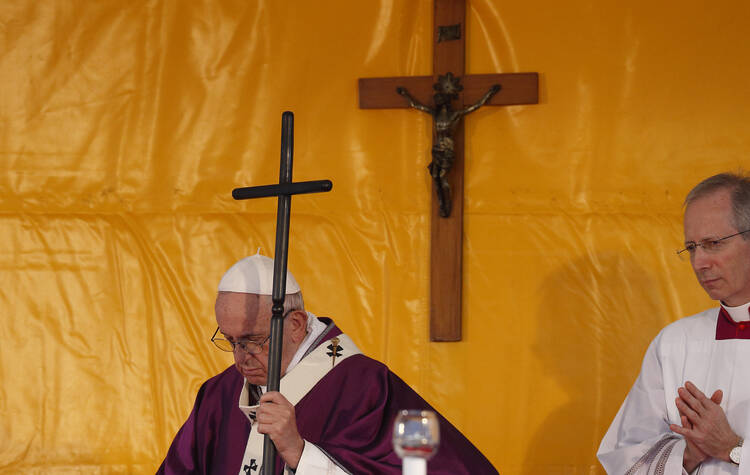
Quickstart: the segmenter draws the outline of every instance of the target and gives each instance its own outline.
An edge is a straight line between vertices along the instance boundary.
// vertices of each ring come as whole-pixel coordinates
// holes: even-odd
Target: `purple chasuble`
[[[717,320],[716,333],[715,340],[741,339],[750,339],[750,321],[735,322],[724,308],[725,307],[720,307],[719,316]]]
[[[318,446],[338,464],[353,474],[402,474],[401,460],[394,451],[391,440],[394,420],[400,409],[428,409],[437,412],[404,382],[383,364],[358,353],[345,359],[323,377],[295,406],[297,426],[303,439]],[[235,475],[239,473],[250,429],[250,423],[237,406],[244,379],[233,366],[204,383],[198,393],[192,412],[175,437],[158,474],[185,474],[190,473]],[[498,474],[497,469],[449,422],[438,413],[440,424],[440,445],[436,455],[428,463],[428,474]],[[329,328],[322,342],[342,333],[329,319],[320,318]],[[284,464],[277,455],[277,473],[282,474]],[[258,473],[258,467],[244,467],[247,473]]]

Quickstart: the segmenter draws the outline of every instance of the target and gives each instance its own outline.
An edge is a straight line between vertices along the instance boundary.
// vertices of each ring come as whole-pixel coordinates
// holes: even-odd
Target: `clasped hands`
[[[684,386],[678,389],[678,397],[674,400],[680,415],[681,425],[671,424],[670,429],[674,432],[683,436],[686,442],[686,447],[683,459],[683,466],[689,473],[706,459],[715,458],[729,462],[729,453],[731,449],[738,445],[740,438],[731,428],[723,410],[719,405],[723,396],[722,390],[716,390],[710,398],[701,391],[691,382],[687,381]]]

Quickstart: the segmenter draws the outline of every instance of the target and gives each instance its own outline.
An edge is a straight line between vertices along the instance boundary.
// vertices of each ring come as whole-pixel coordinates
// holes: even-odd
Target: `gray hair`
[[[304,311],[304,303],[301,291],[296,293],[290,294],[286,294],[284,302],[283,313],[286,314],[291,311],[295,310],[299,310]],[[271,295],[262,295],[261,298],[267,302],[269,306],[273,306]]]
[[[732,209],[732,223],[738,231],[750,230],[750,177],[744,172],[740,171],[735,173],[727,172],[715,175],[705,179],[696,185],[688,194],[685,199],[684,204],[685,208],[698,199],[722,190],[727,190],[730,194]],[[750,239],[750,233],[742,235],[743,239]]]

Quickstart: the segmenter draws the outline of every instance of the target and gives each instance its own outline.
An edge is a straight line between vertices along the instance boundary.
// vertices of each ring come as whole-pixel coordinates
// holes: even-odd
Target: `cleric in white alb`
[[[750,178],[738,174],[724,173],[706,179],[693,188],[685,200],[684,230],[685,246],[680,255],[688,255],[698,281],[711,298],[720,301],[720,306],[677,321],[663,329],[647,349],[640,374],[599,446],[598,457],[608,474],[750,474],[750,444],[742,445],[750,430],[750,264]]]

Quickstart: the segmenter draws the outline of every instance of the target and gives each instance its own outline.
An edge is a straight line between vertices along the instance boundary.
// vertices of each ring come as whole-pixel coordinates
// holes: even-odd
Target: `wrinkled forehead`
[[[215,310],[217,323],[223,333],[227,335],[238,336],[266,331],[270,325],[271,305],[269,298],[255,294],[232,292],[219,292],[216,299]]]

